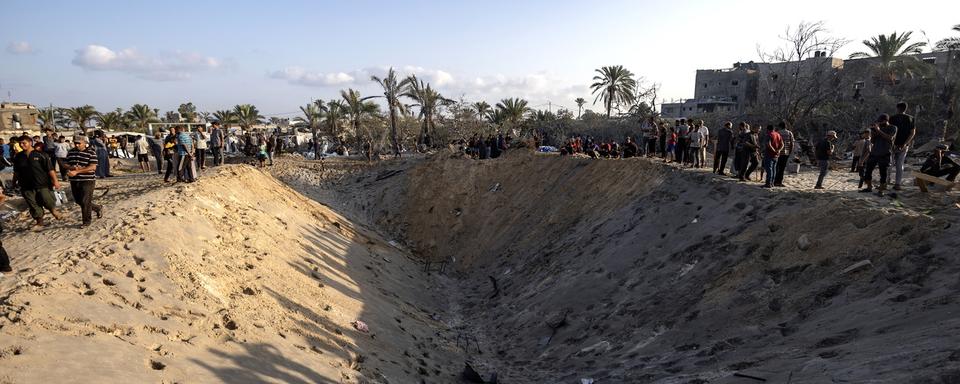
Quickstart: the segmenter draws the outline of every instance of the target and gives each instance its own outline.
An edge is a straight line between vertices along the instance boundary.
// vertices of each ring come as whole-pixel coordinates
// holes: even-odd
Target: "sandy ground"
[[[348,164],[355,171],[338,174],[328,163],[325,178],[314,163],[273,169],[282,180],[312,196],[331,201],[332,208],[398,237],[420,257],[450,263],[448,275],[458,281],[450,305],[465,322],[460,327],[479,340],[478,347],[463,350],[487,370],[498,372],[503,382],[552,383],[592,378],[601,383],[740,383],[753,381],[735,375],[748,375],[782,383],[866,382],[877,383],[954,383],[960,375],[958,303],[957,220],[956,193],[921,195],[911,185],[896,199],[856,193],[851,173],[833,172],[826,184],[831,190],[812,191],[815,175],[809,171],[787,177],[786,188],[763,190],[758,185],[642,159],[596,160],[518,154],[492,161],[442,159],[388,163],[357,173],[363,166]]]
[[[55,222],[41,232],[26,231],[26,218],[10,226],[2,241],[12,256],[16,273],[0,278],[0,383],[264,382],[293,383],[372,383],[445,382],[462,368],[462,360],[441,320],[441,295],[416,263],[375,233],[354,224],[329,209],[294,192],[265,173],[247,166],[231,166],[207,171],[198,184],[164,185],[156,175],[127,175],[106,180],[111,192],[99,201],[107,206],[106,216],[84,231],[78,228],[77,208],[70,208],[66,222]],[[358,331],[351,322],[363,321],[370,331]]]
[[[825,191],[812,191],[813,172],[787,176],[785,188],[767,190],[697,170],[685,170],[644,159],[590,160],[513,152],[500,160],[476,161],[439,154],[369,164],[349,159],[307,161],[289,157],[264,170],[236,164],[206,172],[199,183],[164,185],[157,176],[130,174],[105,181],[107,214],[87,230],[80,230],[76,206],[68,210],[69,219],[35,233],[24,216],[8,224],[3,239],[18,272],[0,279],[0,383],[107,382],[457,383],[465,361],[470,361],[485,378],[496,371],[501,383],[669,383],[750,383],[747,375],[778,383],[956,383],[960,378],[958,223],[957,193],[919,194],[911,185],[895,199],[855,193],[850,173],[832,172]],[[445,271],[425,272],[423,261],[445,262]],[[364,321],[370,331],[356,330],[354,320]]]

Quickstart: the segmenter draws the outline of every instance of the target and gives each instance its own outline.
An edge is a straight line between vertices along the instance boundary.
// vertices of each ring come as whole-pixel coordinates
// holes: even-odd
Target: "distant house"
[[[32,105],[27,103],[11,102],[4,102],[0,104],[0,131],[39,131],[40,127],[38,120],[38,109]]]

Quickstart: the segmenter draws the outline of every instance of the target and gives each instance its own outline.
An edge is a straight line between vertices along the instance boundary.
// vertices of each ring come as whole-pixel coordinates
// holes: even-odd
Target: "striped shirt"
[[[67,164],[73,167],[83,168],[92,165],[98,164],[97,155],[92,146],[88,146],[85,150],[72,149],[68,152],[67,159]],[[69,178],[72,181],[78,181],[95,180],[95,170],[91,170],[91,171],[75,175]]]

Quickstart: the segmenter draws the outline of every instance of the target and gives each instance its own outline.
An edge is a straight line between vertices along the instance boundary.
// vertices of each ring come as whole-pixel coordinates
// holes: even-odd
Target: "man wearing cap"
[[[888,176],[888,168],[890,163],[894,140],[897,134],[897,126],[891,125],[887,114],[882,114],[878,119],[876,128],[872,128],[872,133],[873,146],[866,163],[863,179],[867,187],[859,192],[869,193],[873,191],[872,175],[874,168],[879,168],[880,178],[880,184],[878,188],[878,194],[882,196],[886,188]]]
[[[946,144],[939,144],[936,149],[927,159],[921,168],[921,172],[936,177],[940,177],[947,176],[947,181],[955,181],[959,173],[960,175],[960,165],[947,155],[946,152],[948,148]]]
[[[23,150],[14,157],[13,162],[14,173],[12,182],[14,186],[19,185],[22,195],[28,206],[31,216],[36,222],[34,228],[39,229],[44,225],[43,216],[46,208],[57,220],[62,219],[59,213],[55,208],[55,199],[51,190],[60,188],[59,181],[48,157],[44,154],[34,149],[32,137],[24,135],[20,137],[19,142]]]
[[[91,211],[95,212],[98,218],[102,217],[102,206],[92,203],[96,180],[96,171],[98,163],[97,152],[88,144],[87,137],[83,135],[76,135],[73,139],[73,148],[68,152],[67,161],[68,170],[67,174],[70,180],[72,194],[76,203],[81,207],[82,227],[89,226],[92,220]]]
[[[820,171],[815,189],[823,189],[823,181],[827,174],[829,169],[830,160],[833,154],[835,148],[833,143],[837,138],[837,133],[831,130],[827,132],[824,138],[816,144],[815,151],[815,155]]]

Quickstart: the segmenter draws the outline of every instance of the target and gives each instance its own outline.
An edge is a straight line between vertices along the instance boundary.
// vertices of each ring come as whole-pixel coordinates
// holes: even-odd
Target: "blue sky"
[[[903,7],[892,1],[846,2],[813,0],[786,5],[767,1],[540,1],[229,1],[37,1],[5,0],[0,38],[0,97],[42,105],[72,106],[90,103],[102,111],[144,102],[162,110],[175,109],[181,102],[192,101],[202,110],[224,109],[239,103],[254,103],[267,115],[295,112],[310,99],[335,97],[342,88],[353,87],[370,96],[377,92],[368,77],[392,66],[430,81],[448,97],[494,102],[504,97],[526,97],[534,106],[550,102],[571,107],[576,96],[593,101],[587,89],[596,67],[621,64],[648,81],[661,84],[663,98],[692,97],[695,69],[729,67],[733,62],[757,60],[756,45],[773,48],[787,25],[823,19],[835,34],[852,40],[841,56],[862,48],[859,41],[879,33],[912,30],[922,40],[921,29],[932,42],[952,34],[949,27],[960,23],[960,6],[952,2],[920,0]]]

